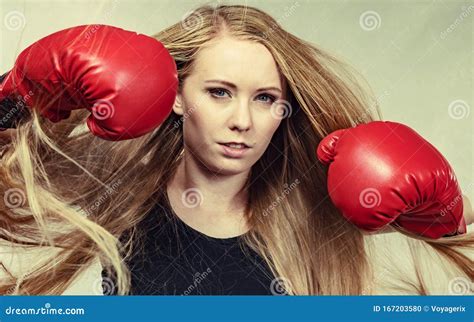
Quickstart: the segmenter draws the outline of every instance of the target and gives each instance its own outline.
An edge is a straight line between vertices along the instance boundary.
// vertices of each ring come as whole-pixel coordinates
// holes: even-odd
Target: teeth
[[[245,145],[241,144],[225,144],[228,146],[232,148],[245,148]]]

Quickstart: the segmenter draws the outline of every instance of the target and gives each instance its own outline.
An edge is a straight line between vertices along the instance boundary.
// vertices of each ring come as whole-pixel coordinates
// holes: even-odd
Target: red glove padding
[[[466,232],[466,226],[463,216],[463,207],[462,194],[453,170],[440,152],[413,130],[401,123],[376,121],[352,128],[338,130],[325,137],[318,146],[317,151],[318,160],[329,165],[327,183],[329,196],[334,204],[346,218],[360,228],[367,231],[376,231],[393,222],[414,234],[437,239],[446,235],[461,234]]]
[[[62,30],[39,40],[24,50],[17,59],[15,65],[2,82],[0,86],[0,100],[21,97],[25,104],[39,109],[41,114],[50,120],[56,122],[69,117],[71,110],[85,108],[92,112],[87,121],[87,125],[93,134],[108,140],[120,140],[134,138],[151,131],[161,124],[171,112],[176,95],[178,82],[175,62],[166,49],[159,41],[148,36],[105,25],[85,25]]]

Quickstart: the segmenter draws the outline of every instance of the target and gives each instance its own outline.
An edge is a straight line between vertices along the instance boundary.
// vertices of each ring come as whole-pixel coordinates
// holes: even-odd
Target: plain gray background
[[[441,151],[454,168],[464,193],[474,200],[473,129],[473,30],[474,2],[441,0],[429,1],[340,1],[179,1],[142,1],[120,0],[98,1],[60,1],[38,0],[21,1],[1,0],[0,15],[1,19],[0,46],[1,51],[0,74],[9,71],[18,53],[33,42],[53,32],[77,25],[103,23],[151,35],[164,28],[183,19],[191,10],[203,3],[245,4],[260,8],[270,14],[290,32],[336,54],[362,72],[379,98],[384,119],[401,122],[411,126]]]

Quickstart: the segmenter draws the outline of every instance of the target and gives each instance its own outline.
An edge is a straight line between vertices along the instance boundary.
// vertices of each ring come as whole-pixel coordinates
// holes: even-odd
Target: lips
[[[247,144],[243,143],[230,142],[226,143],[219,143],[219,146],[220,144],[222,148],[221,150],[223,154],[224,155],[229,158],[232,158],[237,159],[242,158],[247,154],[250,149]]]
[[[226,142],[224,143],[219,143],[219,144],[227,146],[233,148],[249,148],[251,147],[247,144],[243,142]]]

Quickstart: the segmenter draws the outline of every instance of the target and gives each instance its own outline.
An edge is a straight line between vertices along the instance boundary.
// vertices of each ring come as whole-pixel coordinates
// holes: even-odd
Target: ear
[[[177,93],[174,104],[173,105],[173,110],[176,114],[180,115],[184,115],[184,110],[182,102],[182,98],[180,93]]]

